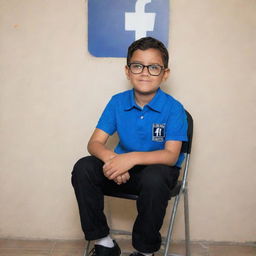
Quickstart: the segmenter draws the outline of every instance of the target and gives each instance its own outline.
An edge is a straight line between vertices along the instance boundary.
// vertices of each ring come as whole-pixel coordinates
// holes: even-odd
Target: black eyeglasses
[[[158,64],[145,65],[138,63],[129,63],[128,66],[132,73],[134,74],[138,74],[142,73],[145,67],[147,68],[149,74],[153,76],[159,76],[161,73],[165,68],[162,66]]]

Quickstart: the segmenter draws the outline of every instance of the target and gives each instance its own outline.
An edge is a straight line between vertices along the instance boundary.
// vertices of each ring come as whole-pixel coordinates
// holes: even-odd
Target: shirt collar
[[[133,89],[129,91],[129,97],[126,103],[125,102],[124,110],[128,111],[132,109],[133,108],[141,109],[136,103],[134,95],[134,89]]]
[[[148,106],[152,109],[158,112],[161,112],[163,108],[164,104],[165,106],[165,101],[164,92],[159,88],[156,93],[156,94],[153,99],[149,102]]]
[[[162,109],[164,104],[164,97],[163,99],[164,92],[159,88],[156,93],[156,94],[153,98],[146,106],[147,106],[153,110],[159,112],[161,112]],[[132,109],[132,108],[136,108],[141,110],[141,106],[140,108],[136,103],[134,95],[134,89],[130,90],[130,97],[128,101],[125,105],[124,110],[128,111]]]

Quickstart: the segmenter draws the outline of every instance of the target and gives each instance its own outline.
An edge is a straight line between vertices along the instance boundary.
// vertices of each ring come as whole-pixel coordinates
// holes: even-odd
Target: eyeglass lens
[[[158,64],[146,65],[141,64],[137,63],[131,63],[129,66],[132,73],[137,74],[141,74],[146,66],[150,75],[156,76],[160,75],[161,72],[163,68],[159,65]]]

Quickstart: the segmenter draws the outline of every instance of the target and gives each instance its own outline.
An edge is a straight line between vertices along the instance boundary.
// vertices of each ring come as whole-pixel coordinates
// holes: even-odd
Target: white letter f
[[[146,4],[151,2],[151,0],[137,0],[135,7],[135,11],[134,13],[130,13],[126,12],[125,15],[125,30],[130,31],[135,31],[135,40],[142,38],[140,37],[145,37],[147,31],[153,31],[154,29],[155,17],[156,13],[145,13],[145,6]]]

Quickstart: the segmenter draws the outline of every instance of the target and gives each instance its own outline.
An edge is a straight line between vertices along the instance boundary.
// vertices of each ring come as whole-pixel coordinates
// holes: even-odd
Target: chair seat
[[[133,200],[137,200],[138,199],[138,195],[136,194],[131,194],[120,192],[113,191],[110,191],[103,193],[107,196],[115,197],[120,198]],[[172,189],[170,193],[170,197],[169,200],[173,197],[177,195],[179,194],[177,193],[179,193],[182,186],[182,181],[178,181],[174,188]]]
[[[112,191],[113,192],[108,192],[104,193],[104,195],[114,197],[121,198],[125,199],[136,200],[138,199],[138,195],[125,193]]]

